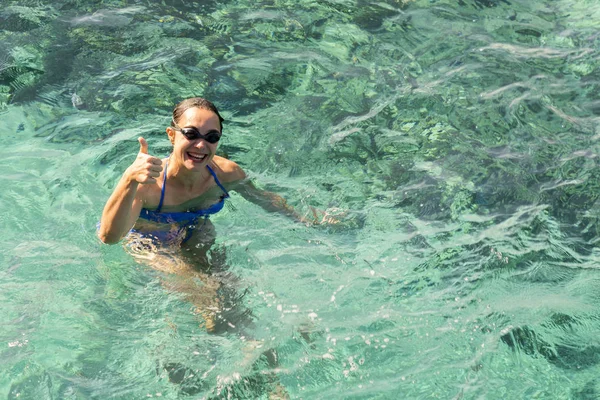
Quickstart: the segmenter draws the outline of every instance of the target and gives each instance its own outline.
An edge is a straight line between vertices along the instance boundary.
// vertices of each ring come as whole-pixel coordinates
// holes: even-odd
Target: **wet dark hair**
[[[176,105],[173,111],[171,125],[174,128],[177,122],[181,117],[184,112],[191,108],[198,108],[214,112],[218,116],[221,133],[223,128],[222,124],[224,121],[215,105],[211,102],[203,98],[199,97],[195,97],[193,98],[189,98],[182,101]]]

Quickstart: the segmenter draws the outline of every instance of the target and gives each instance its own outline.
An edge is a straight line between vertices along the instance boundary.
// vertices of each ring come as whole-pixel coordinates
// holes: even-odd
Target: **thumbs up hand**
[[[149,184],[156,183],[156,178],[158,178],[162,170],[162,160],[156,157],[154,157],[148,154],[148,145],[146,141],[143,137],[139,137],[138,141],[140,145],[140,149],[136,159],[131,166],[127,169],[126,174],[129,177],[130,181],[145,184]]]

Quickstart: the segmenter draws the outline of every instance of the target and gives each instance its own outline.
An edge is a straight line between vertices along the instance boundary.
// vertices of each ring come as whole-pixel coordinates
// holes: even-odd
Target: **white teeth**
[[[207,156],[204,154],[200,154],[188,153],[189,157],[198,160],[202,160]]]

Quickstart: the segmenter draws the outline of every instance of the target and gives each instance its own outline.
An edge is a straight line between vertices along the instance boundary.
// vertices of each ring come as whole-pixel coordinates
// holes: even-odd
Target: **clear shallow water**
[[[267,398],[268,392],[260,349],[248,350],[249,337],[279,352],[278,378],[292,398],[539,398],[592,399],[598,397],[598,229],[598,24],[600,7],[590,0],[545,2],[464,0],[397,2],[206,2],[201,4],[110,2],[3,2],[0,20],[1,191],[0,292],[0,396],[4,398],[200,398],[204,397]],[[252,325],[239,333],[209,335],[182,294],[164,284],[166,277],[135,261],[118,246],[99,246],[94,230],[104,203],[119,176],[138,151],[137,136],[146,136],[155,155],[166,156],[169,149],[163,133],[173,105],[181,98],[200,94],[215,101],[227,119],[221,151],[250,171],[260,186],[281,193],[303,214],[314,208],[348,211],[342,226],[305,228],[276,215],[270,215],[234,195],[233,206],[213,219],[235,283],[238,307],[251,310]],[[171,383],[167,371],[181,365],[187,373],[182,383]]]

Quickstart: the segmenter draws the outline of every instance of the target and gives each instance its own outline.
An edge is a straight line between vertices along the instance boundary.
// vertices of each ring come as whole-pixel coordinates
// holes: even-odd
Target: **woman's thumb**
[[[148,145],[146,141],[143,137],[139,137],[138,139],[139,145],[140,143],[140,148],[139,152],[144,154],[148,154]]]

